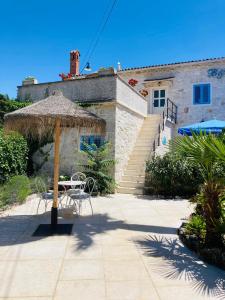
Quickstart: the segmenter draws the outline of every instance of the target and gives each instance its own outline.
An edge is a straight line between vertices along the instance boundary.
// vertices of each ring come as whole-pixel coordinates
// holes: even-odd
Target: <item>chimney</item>
[[[79,71],[79,60],[80,54],[78,50],[72,50],[70,53],[70,74],[75,75],[73,76],[78,76],[80,74]]]

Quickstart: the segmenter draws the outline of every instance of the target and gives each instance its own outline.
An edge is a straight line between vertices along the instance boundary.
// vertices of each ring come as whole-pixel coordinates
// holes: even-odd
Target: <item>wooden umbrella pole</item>
[[[52,209],[51,214],[51,224],[54,229],[57,225],[58,213],[58,188],[59,168],[59,158],[60,138],[61,131],[60,126],[60,119],[56,119],[55,130],[54,149],[54,196]]]

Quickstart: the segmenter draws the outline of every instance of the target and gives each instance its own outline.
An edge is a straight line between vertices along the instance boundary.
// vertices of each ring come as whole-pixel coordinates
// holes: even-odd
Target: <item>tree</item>
[[[218,163],[224,156],[224,146],[222,141],[217,137],[201,133],[197,135],[193,133],[192,137],[187,136],[178,138],[174,141],[175,149],[179,154],[185,156],[189,160],[199,167],[200,173],[204,181],[201,190],[201,195],[197,198],[201,200],[202,213],[206,223],[206,231],[205,244],[208,246],[223,245],[222,233],[217,229],[221,226],[222,214],[220,199],[224,192],[224,183],[225,175],[222,171],[221,178],[219,178],[216,168]]]
[[[30,104],[32,103],[25,101],[27,102],[17,101],[13,99],[10,99],[8,95],[6,95],[0,94],[0,128],[3,124],[4,116],[5,114],[16,110],[24,107]]]

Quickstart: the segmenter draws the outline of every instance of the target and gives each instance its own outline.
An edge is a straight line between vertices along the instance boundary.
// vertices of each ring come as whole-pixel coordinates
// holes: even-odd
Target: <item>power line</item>
[[[87,55],[85,55],[85,59],[87,57],[89,58],[85,61],[89,61],[91,58],[99,42],[101,35],[103,32],[109,20],[116,5],[118,1],[119,0],[113,0],[112,4],[109,11],[108,10],[108,14],[106,18],[105,17],[107,11],[104,13],[103,22],[102,26],[99,26],[99,30],[97,31],[96,38],[94,38],[90,44],[91,45],[88,51],[87,50]],[[81,72],[83,71],[86,65],[85,65],[82,70]],[[91,50],[91,48],[92,44],[93,46]],[[105,18],[105,22],[104,20]],[[94,42],[95,40],[95,44]]]
[[[82,64],[85,64],[87,62],[87,58],[92,47],[92,46],[94,43],[96,39],[96,35],[97,37],[101,29],[104,18],[105,19],[109,9],[108,10],[108,5],[107,8],[106,8],[102,18],[96,31],[87,49],[88,49],[85,54],[83,59],[82,60]]]

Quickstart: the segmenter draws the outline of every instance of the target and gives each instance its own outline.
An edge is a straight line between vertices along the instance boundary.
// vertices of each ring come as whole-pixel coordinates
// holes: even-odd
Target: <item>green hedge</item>
[[[147,162],[146,173],[146,193],[173,197],[177,196],[188,197],[193,195],[198,191],[199,185],[203,182],[199,172],[198,168],[192,164],[189,163],[187,159],[176,156],[170,153],[168,153],[161,157],[158,156]]]
[[[17,133],[13,132],[6,134],[0,129],[0,183],[4,182],[14,175],[25,174],[27,166],[28,152],[28,148],[26,139],[21,135]]]

